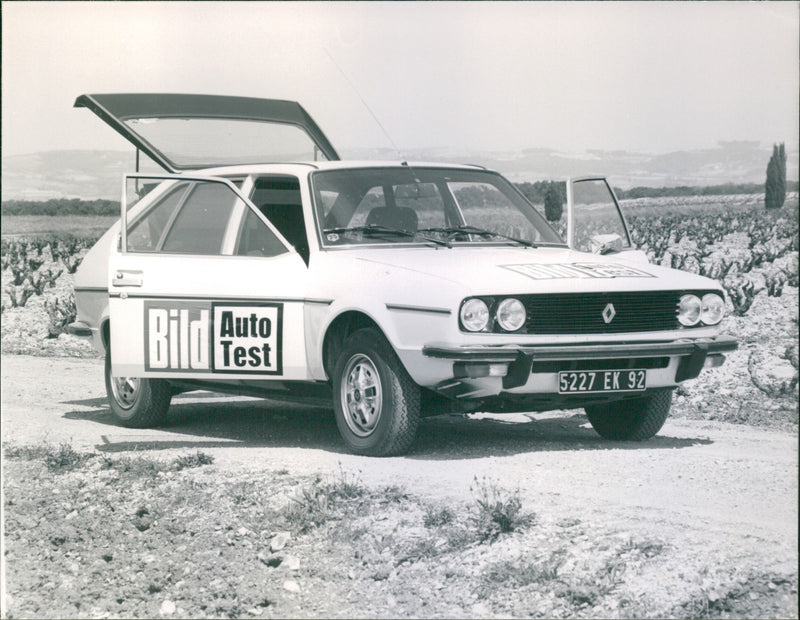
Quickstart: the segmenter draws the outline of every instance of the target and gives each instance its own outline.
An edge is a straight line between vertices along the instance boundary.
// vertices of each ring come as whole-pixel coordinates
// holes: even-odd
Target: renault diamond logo
[[[605,307],[602,313],[602,316],[605,323],[608,324],[612,321],[616,314],[615,308],[612,303],[608,303]]]

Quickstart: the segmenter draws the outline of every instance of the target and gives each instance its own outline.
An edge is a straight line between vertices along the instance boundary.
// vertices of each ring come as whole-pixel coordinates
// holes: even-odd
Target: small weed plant
[[[523,512],[519,490],[510,492],[499,486],[497,482],[484,477],[479,479],[476,475],[470,488],[475,504],[475,510],[473,520],[478,532],[479,538],[483,541],[496,539],[499,535],[523,529],[534,522],[535,514]]]
[[[523,587],[532,584],[546,584],[557,580],[559,576],[559,570],[565,559],[566,552],[560,549],[551,553],[548,557],[535,561],[522,559],[516,560],[505,560],[489,566],[484,576],[484,580],[490,585],[500,583],[505,584],[512,583],[519,587]]]
[[[213,464],[214,460],[214,457],[210,455],[198,450],[195,454],[177,457],[174,461],[174,467],[178,472],[184,469],[201,467],[201,466]]]
[[[443,526],[454,522],[456,516],[454,512],[450,507],[441,505],[426,505],[423,520],[425,527],[432,528]]]
[[[213,457],[198,450],[195,454],[179,456],[170,462],[166,462],[140,455],[115,458],[103,456],[103,468],[115,470],[120,474],[133,478],[140,478],[155,477],[159,474],[171,471],[179,471],[189,468],[194,468],[214,463]]]
[[[302,487],[285,508],[283,512],[284,519],[297,533],[305,533],[325,523],[329,518],[330,499],[322,484],[321,479],[317,478],[309,485]]]
[[[287,523],[299,533],[306,532],[322,525],[327,521],[337,519],[342,507],[348,503],[362,499],[368,492],[358,473],[347,472],[340,465],[338,471],[328,480],[318,476],[308,485],[302,487],[286,507],[283,514]]]
[[[4,447],[5,457],[26,460],[42,460],[50,471],[58,473],[65,472],[76,468],[93,456],[89,454],[81,454],[75,451],[69,442],[63,442],[56,446],[50,444],[26,445],[22,446],[10,445]]]
[[[102,465],[103,469],[113,470],[120,474],[130,478],[142,478],[155,477],[157,474],[166,470],[165,465],[158,461],[141,456],[124,456],[116,458],[111,458],[104,455]]]

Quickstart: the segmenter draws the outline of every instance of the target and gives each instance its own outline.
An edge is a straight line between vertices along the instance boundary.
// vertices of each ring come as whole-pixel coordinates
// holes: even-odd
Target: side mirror
[[[600,234],[592,236],[590,240],[591,247],[590,248],[592,253],[595,254],[605,255],[614,252],[621,252],[624,248],[623,240],[621,236],[615,233],[611,233],[609,234]]]

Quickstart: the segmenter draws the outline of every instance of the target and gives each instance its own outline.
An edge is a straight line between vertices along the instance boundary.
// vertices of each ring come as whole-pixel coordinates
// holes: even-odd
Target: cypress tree
[[[768,209],[776,209],[781,207],[784,203],[786,191],[786,156],[784,142],[779,145],[775,144],[773,147],[773,152],[767,167],[765,187],[765,207]]]
[[[779,159],[778,163],[779,169],[779,174],[778,197],[779,207],[784,204],[786,192],[786,159],[785,144],[781,143],[779,146]]]
[[[561,219],[563,211],[563,204],[561,195],[556,184],[551,182],[545,194],[544,204],[545,210],[545,216],[548,221],[554,222]]]

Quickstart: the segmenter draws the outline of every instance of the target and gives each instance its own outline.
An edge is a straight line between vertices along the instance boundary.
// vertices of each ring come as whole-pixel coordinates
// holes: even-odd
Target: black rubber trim
[[[507,373],[503,378],[502,384],[504,389],[509,389],[522,386],[526,384],[531,374],[533,361],[533,355],[527,354],[520,350],[517,354],[517,359],[509,365]]]
[[[95,292],[108,293],[108,287],[74,287],[74,292]]]
[[[703,343],[699,343],[695,345],[695,350],[688,356],[681,358],[678,368],[676,372],[675,381],[680,382],[691,379],[696,378],[702,370],[709,351],[707,346]]]
[[[217,301],[249,303],[270,302],[297,303],[312,304],[331,305],[334,300],[322,299],[295,298],[249,297],[233,296],[229,297],[225,296],[191,295],[163,295],[155,294],[133,293],[126,291],[110,293],[110,297],[118,297],[124,293],[127,298],[146,299],[190,300],[203,301]]]
[[[448,315],[452,314],[451,310],[444,308],[414,306],[395,304],[386,304],[386,308],[389,310],[398,311],[403,311],[435,314]]]

